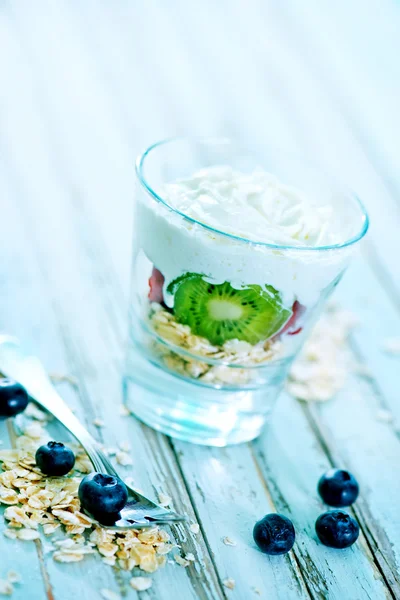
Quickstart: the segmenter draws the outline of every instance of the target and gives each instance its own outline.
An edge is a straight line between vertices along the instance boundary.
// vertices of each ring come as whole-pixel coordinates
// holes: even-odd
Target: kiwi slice
[[[189,277],[183,277],[175,284],[174,310],[177,321],[190,326],[193,333],[206,338],[214,345],[223,345],[227,340],[238,339],[253,344],[269,338],[279,331],[292,315],[291,311],[283,307],[280,295],[274,288],[266,285],[264,289],[257,285],[251,285],[244,289],[238,290],[232,287],[229,282],[218,284],[209,283],[200,276],[191,273]]]
[[[203,277],[203,275],[199,274],[198,273],[186,272],[171,282],[169,284],[167,287],[167,291],[169,294],[174,295],[176,291],[181,284],[183,282],[189,279]]]

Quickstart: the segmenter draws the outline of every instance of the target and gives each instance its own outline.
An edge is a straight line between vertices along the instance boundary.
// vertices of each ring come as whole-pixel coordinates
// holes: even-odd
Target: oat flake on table
[[[123,417],[126,417],[131,415],[131,413],[129,409],[124,404],[120,404],[119,409],[119,415]]]
[[[194,535],[197,535],[199,532],[200,531],[200,527],[198,523],[191,523],[189,527],[191,531]]]
[[[162,507],[166,507],[170,506],[172,502],[172,498],[168,495],[163,493],[164,492],[160,492],[158,495],[159,503]]]
[[[223,585],[227,588],[231,590],[233,590],[235,587],[235,580],[231,578],[227,578],[223,580]]]
[[[290,394],[303,401],[327,401],[334,397],[343,387],[350,370],[356,370],[357,366],[352,361],[347,345],[348,338],[352,330],[358,323],[354,315],[331,304],[316,325],[310,337],[306,342],[302,351],[292,366],[287,383],[287,389]]]
[[[237,545],[236,541],[227,536],[225,536],[222,540],[225,545],[230,546],[235,546]]]
[[[133,465],[133,462],[131,457],[129,453],[125,451],[121,450],[116,453],[115,458],[117,463],[122,466],[129,466]]]
[[[7,579],[10,583],[14,584],[17,583],[17,584],[22,582],[22,578],[20,574],[17,572],[13,570],[9,570],[7,574]]]
[[[45,421],[38,412],[31,422],[27,423],[23,432],[16,440],[17,448],[9,450],[0,450],[0,460],[3,469],[0,473],[0,503],[7,504],[3,515],[8,525],[3,533],[7,537],[29,543],[39,538],[41,529],[48,538],[56,533],[57,539],[51,538],[53,543],[49,548],[55,561],[66,563],[83,561],[86,555],[99,554],[105,563],[129,571],[136,567],[148,573],[154,572],[166,563],[166,556],[175,546],[171,543],[169,533],[158,527],[125,531],[116,533],[98,526],[90,517],[81,512],[78,494],[79,483],[84,475],[92,470],[88,457],[80,446],[73,446],[76,456],[74,471],[67,477],[47,477],[37,468],[34,457],[37,447],[51,439],[44,426]],[[12,590],[12,583],[8,580],[3,586],[5,591]]]
[[[139,591],[144,591],[150,589],[152,586],[152,580],[149,578],[140,576],[136,576],[131,579],[129,583],[134,590]]]
[[[174,559],[178,565],[179,565],[185,568],[189,566],[191,563],[191,561],[186,558],[183,557],[178,554],[177,553],[174,557]]]
[[[0,579],[0,595],[7,596],[11,596],[13,592],[13,586],[11,582],[3,579]]]

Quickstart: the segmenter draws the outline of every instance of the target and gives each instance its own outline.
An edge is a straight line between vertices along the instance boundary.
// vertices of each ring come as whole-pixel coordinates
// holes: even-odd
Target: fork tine
[[[128,490],[130,497],[136,499],[137,504],[130,508],[128,498],[128,505],[123,509],[133,511],[137,514],[142,514],[144,519],[145,516],[152,518],[151,524],[166,524],[169,522],[184,522],[188,520],[187,517],[178,514],[157,504],[130,486],[125,484]],[[98,452],[108,473],[118,477],[120,476],[112,464],[101,450],[97,449]]]
[[[157,520],[158,521],[165,523],[180,522],[187,522],[188,518],[185,516],[180,515],[174,512],[171,511],[166,514],[162,515],[148,515],[148,518],[153,522]]]
[[[138,515],[132,515],[132,521],[128,516],[124,516],[114,524],[109,526],[105,525],[102,526],[112,530],[131,529],[149,528],[160,525],[169,525],[187,520],[187,518],[181,516],[176,513],[172,513],[164,516],[157,516],[148,518]]]
[[[122,511],[122,514],[125,519],[130,519],[130,517],[136,521],[146,519],[153,522],[157,520],[165,522],[180,521],[185,521],[188,519],[184,516],[180,515],[173,511],[167,510],[162,507],[155,505],[151,507],[147,506],[134,505],[133,507],[128,504]]]

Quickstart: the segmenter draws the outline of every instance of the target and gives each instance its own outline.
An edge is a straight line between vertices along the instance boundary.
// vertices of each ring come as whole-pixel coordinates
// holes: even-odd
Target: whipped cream
[[[153,264],[165,276],[164,297],[167,305],[173,307],[173,298],[167,291],[168,285],[183,274],[189,272],[203,274],[206,279],[215,283],[229,282],[234,288],[239,289],[252,284],[272,286],[281,293],[284,304],[290,308],[295,299],[308,308],[319,302],[322,291],[331,285],[346,267],[353,251],[353,247],[316,251],[312,247],[339,242],[338,231],[342,234],[347,221],[331,205],[319,206],[306,199],[303,194],[278,182],[273,176],[259,170],[250,175],[239,174],[228,167],[211,167],[195,173],[190,179],[166,184],[162,192],[167,206],[144,193],[140,195],[136,206],[137,232],[135,243],[138,249],[136,262],[138,290],[146,298],[147,281]],[[202,226],[200,222],[219,230],[254,241],[247,241],[223,235]],[[299,246],[290,249],[270,247],[256,241]],[[176,210],[195,219],[198,223],[184,219]],[[139,289],[142,281],[144,289]]]
[[[217,166],[199,170],[192,177],[164,185],[164,195],[168,204],[188,216],[215,229],[254,241],[281,244],[314,246],[335,244],[338,237],[332,229],[333,206],[327,205],[315,205],[300,191],[279,181],[275,176],[260,169],[248,175],[238,172],[227,166]]]

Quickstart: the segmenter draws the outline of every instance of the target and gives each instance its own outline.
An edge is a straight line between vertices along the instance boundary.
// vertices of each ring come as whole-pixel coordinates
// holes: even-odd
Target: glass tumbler
[[[138,182],[135,209],[125,393],[127,407],[144,423],[168,435],[195,443],[220,446],[248,441],[258,436],[266,423],[292,363],[308,335],[326,300],[343,275],[356,246],[368,229],[368,217],[359,199],[349,190],[323,172],[288,153],[266,146],[255,154],[226,138],[168,139],[151,146],[137,159],[136,172]],[[330,245],[283,245],[245,238],[213,228],[169,205],[165,185],[193,176],[198,170],[217,166],[228,167],[243,173],[251,173],[259,167],[311,198],[314,203],[334,207],[329,225],[340,232],[340,242]]]

